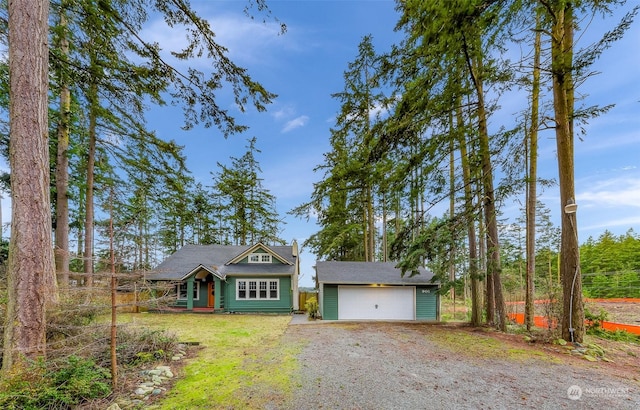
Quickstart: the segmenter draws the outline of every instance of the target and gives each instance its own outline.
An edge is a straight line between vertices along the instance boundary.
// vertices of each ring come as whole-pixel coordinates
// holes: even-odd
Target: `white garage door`
[[[338,286],[338,319],[345,320],[358,320],[362,319],[385,320],[415,320],[415,287],[388,287]]]

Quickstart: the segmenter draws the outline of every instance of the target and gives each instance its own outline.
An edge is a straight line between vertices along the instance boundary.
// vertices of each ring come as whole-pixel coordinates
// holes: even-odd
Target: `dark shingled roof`
[[[295,271],[295,259],[292,246],[263,246],[292,264],[291,265],[275,264],[236,264],[224,265],[252,247],[253,246],[209,245],[185,245],[165,260],[152,271],[145,276],[147,280],[167,280],[178,281],[182,279],[201,265],[212,271],[216,271],[223,278],[227,275],[292,275]]]
[[[396,262],[360,262],[338,261],[316,261],[316,273],[319,283],[336,284],[377,284],[400,285],[412,285],[429,284],[438,283],[431,281],[435,274],[422,268],[419,269],[420,274],[409,278],[410,272],[407,272],[403,278],[401,269],[396,268]]]

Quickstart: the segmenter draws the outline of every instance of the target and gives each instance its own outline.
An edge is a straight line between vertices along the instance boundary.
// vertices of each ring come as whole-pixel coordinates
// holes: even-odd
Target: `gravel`
[[[611,375],[600,364],[584,363],[570,357],[557,364],[540,358],[520,359],[509,358],[508,354],[497,353],[495,357],[475,356],[450,349],[435,341],[432,334],[447,330],[433,325],[395,322],[387,323],[371,322],[359,323],[313,322],[306,323],[294,317],[284,339],[294,344],[301,342],[305,345],[299,357],[299,383],[294,392],[292,401],[285,408],[298,409],[497,409],[529,408],[542,409],[640,409],[640,374],[634,380],[628,376]]]

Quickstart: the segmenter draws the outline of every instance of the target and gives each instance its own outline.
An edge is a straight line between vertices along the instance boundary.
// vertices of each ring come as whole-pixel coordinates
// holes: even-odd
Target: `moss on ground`
[[[480,358],[499,358],[505,360],[519,361],[536,360],[543,360],[551,362],[561,362],[556,358],[542,351],[531,347],[526,344],[520,345],[503,340],[493,336],[491,331],[479,329],[475,331],[449,328],[434,328],[427,337],[438,345],[455,353]]]

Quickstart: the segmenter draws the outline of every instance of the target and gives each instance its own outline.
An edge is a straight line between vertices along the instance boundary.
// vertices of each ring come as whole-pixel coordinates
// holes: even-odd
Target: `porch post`
[[[215,288],[214,301],[214,309],[216,310],[220,309],[221,291],[222,291],[220,279],[216,276],[214,274],[214,284]]]
[[[191,277],[187,279],[187,310],[193,310],[193,306],[194,276],[191,276]]]

